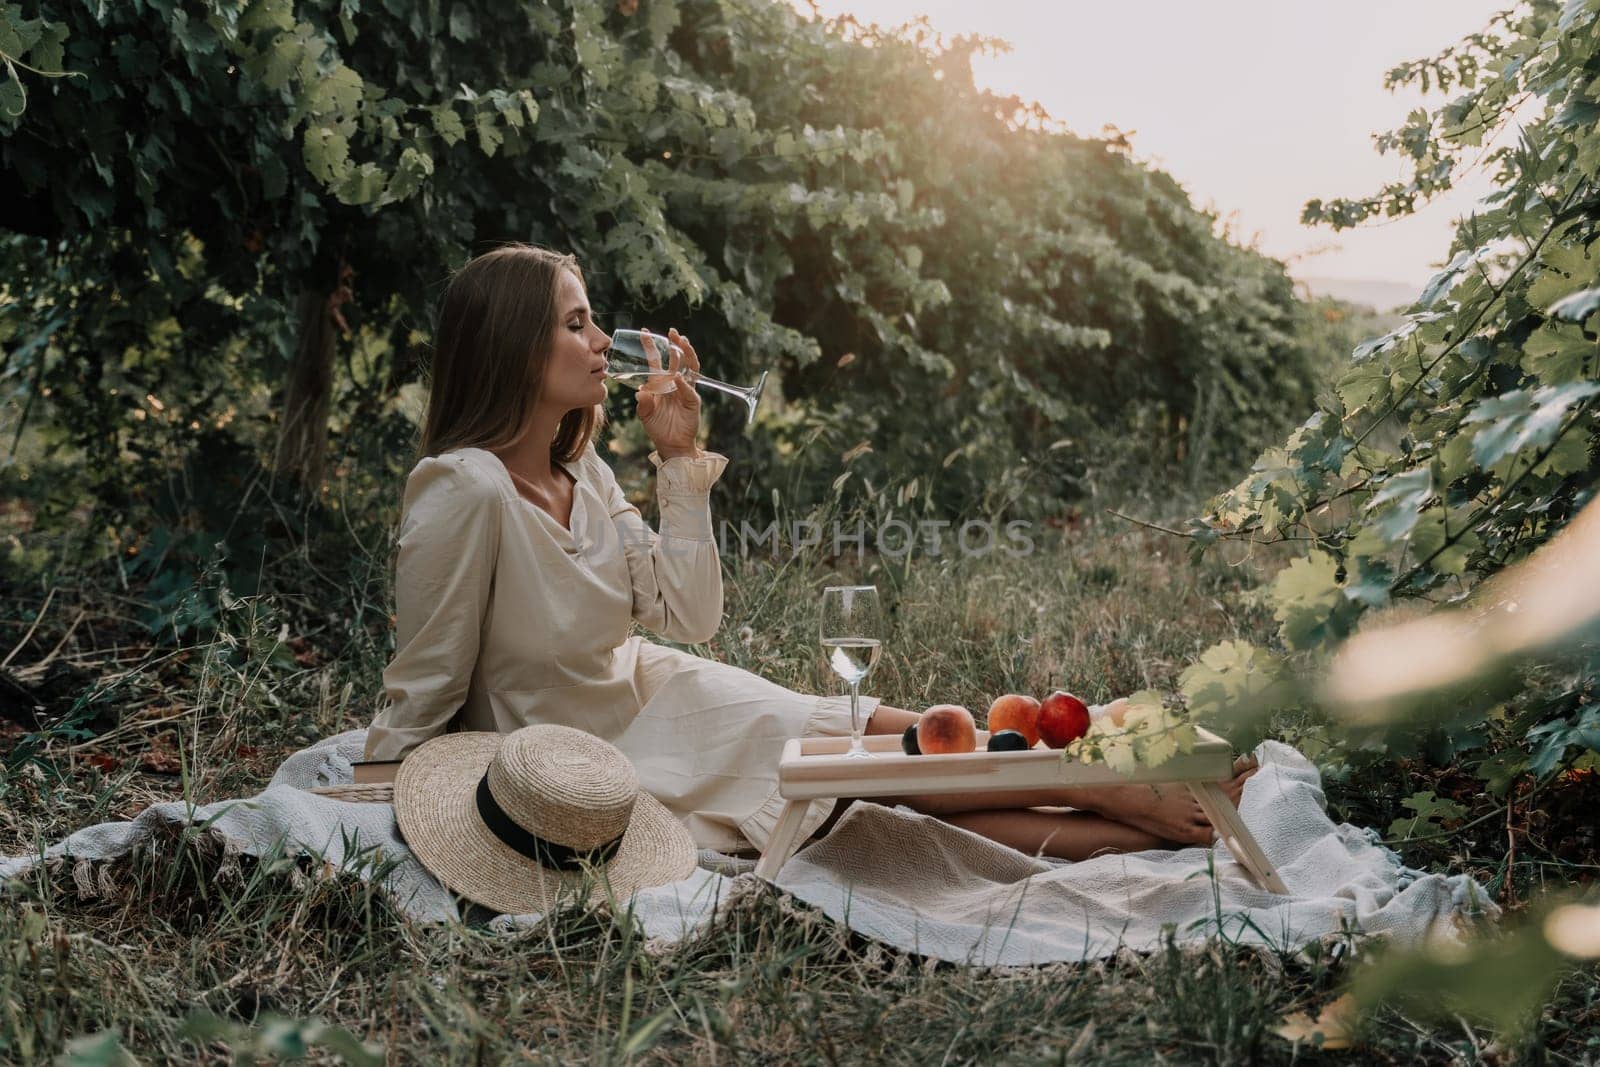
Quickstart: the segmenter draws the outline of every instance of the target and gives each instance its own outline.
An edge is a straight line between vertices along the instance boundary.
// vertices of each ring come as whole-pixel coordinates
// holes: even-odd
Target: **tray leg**
[[[792,800],[785,806],[763,853],[755,869],[756,876],[771,882],[796,848],[803,818],[809,802]]]
[[[1289,895],[1288,889],[1268,860],[1232,803],[1216,782],[1189,782],[1189,787],[1219,835],[1228,846],[1233,855],[1252,875],[1260,886],[1279,895]]]

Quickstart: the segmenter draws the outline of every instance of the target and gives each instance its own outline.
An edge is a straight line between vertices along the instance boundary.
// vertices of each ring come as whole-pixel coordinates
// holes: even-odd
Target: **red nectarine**
[[[1062,748],[1081,737],[1088,731],[1090,720],[1087,705],[1077,697],[1064,691],[1057,690],[1051,693],[1041,704],[1039,722],[1039,733],[1051,748]]]

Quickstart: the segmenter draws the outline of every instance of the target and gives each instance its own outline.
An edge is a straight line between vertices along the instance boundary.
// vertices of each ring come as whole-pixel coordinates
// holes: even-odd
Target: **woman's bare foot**
[[[1210,845],[1215,837],[1214,828],[1191,792],[1179,783],[1166,785],[1109,787],[1101,790],[1095,810],[1103,816],[1153,834],[1170,843],[1181,845]],[[1245,781],[1260,768],[1253,758],[1246,756],[1234,762],[1235,776],[1218,784],[1236,807],[1239,802]]]
[[[1234,777],[1219,784],[1231,802],[1237,807],[1240,802],[1245,781],[1260,769],[1259,764],[1252,755],[1246,754],[1237,758],[1234,764]]]
[[[1180,845],[1207,845],[1213,840],[1213,830],[1203,811],[1188,789],[1179,784],[1148,786],[1124,786],[1108,787],[1099,791],[1095,811],[1105,817],[1153,834],[1168,843]]]

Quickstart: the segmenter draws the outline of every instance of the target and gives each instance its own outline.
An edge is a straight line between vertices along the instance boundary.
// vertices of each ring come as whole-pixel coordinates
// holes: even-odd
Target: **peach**
[[[1026,739],[1028,747],[1033,747],[1040,739],[1039,727],[1040,701],[1028,695],[1009,693],[995,699],[988,711],[988,729],[993,733],[1014,729]]]
[[[1112,701],[1102,708],[1100,717],[1107,719],[1113,724],[1119,727],[1123,726],[1125,717],[1130,707],[1127,697],[1123,697]]]
[[[958,705],[942,704],[931,707],[924,712],[917,724],[917,739],[922,752],[926,754],[943,754],[973,752],[977,746],[976,726],[972,716],[968,710]]]

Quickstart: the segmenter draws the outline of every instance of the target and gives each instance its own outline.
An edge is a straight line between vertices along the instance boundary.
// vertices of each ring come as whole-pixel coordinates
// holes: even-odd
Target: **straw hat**
[[[499,912],[518,914],[548,911],[559,895],[570,895],[587,868],[602,876],[593,893],[598,897],[608,888],[620,900],[638,889],[682,880],[696,868],[696,849],[686,828],[655,798],[640,789],[632,764],[616,747],[584,731],[558,725],[532,725],[510,733],[458,732],[432,737],[403,760],[395,781],[394,807],[401,834],[423,865],[450,889]]]

